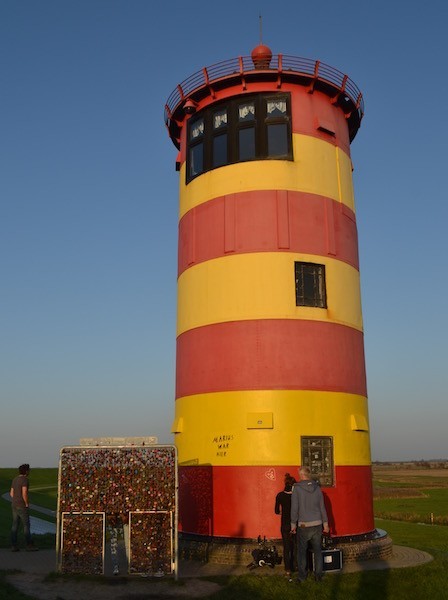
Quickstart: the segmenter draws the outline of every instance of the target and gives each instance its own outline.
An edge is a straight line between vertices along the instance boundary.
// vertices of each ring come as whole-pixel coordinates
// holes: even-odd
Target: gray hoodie
[[[303,526],[308,527],[320,525],[328,526],[328,519],[323,497],[320,487],[314,480],[303,480],[294,484],[292,489],[291,508],[291,527],[296,529],[297,523],[299,527]]]

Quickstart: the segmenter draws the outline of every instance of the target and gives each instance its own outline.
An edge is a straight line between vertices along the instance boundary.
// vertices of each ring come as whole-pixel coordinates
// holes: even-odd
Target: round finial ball
[[[266,45],[260,44],[253,49],[251,55],[255,68],[269,68],[269,65],[272,58],[272,52],[270,48]]]

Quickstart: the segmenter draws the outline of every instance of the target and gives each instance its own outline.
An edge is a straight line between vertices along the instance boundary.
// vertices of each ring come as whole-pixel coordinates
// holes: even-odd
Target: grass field
[[[428,598],[448,600],[447,574],[448,570],[448,527],[444,525],[428,525],[422,524],[429,511],[446,520],[448,508],[448,471],[437,472],[413,470],[399,471],[374,469],[375,513],[383,512],[396,515],[397,520],[377,518],[376,526],[387,531],[395,544],[421,549],[431,554],[435,558],[432,562],[416,567],[399,569],[328,575],[320,585],[310,581],[298,587],[279,575],[266,576],[262,570],[237,577],[215,578],[222,586],[221,591],[213,595],[213,600],[287,600],[299,597],[304,600],[318,599],[327,600],[422,600]],[[32,502],[56,509],[57,469],[37,469],[32,471],[30,495]],[[9,546],[10,505],[4,500],[0,500],[0,546]],[[0,600],[33,600],[10,587],[4,580],[5,573],[0,571]],[[0,469],[0,490],[2,494],[9,490],[10,480],[15,474],[15,470]],[[420,522],[411,522],[417,517]]]
[[[448,525],[448,469],[395,469],[382,467],[374,468],[374,508],[375,516],[388,519],[430,524]]]

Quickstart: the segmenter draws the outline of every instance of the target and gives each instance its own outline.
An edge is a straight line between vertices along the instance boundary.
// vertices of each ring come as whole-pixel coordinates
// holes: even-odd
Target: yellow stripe
[[[338,199],[349,207],[355,213],[355,208],[353,184],[352,172],[353,170],[351,159],[346,155],[344,151],[337,147],[335,147],[336,153],[338,180]]]
[[[352,180],[352,166],[350,157],[344,152],[331,144],[317,138],[300,134],[293,134],[294,161],[272,160],[241,162],[215,169],[201,175],[185,186],[185,164],[182,165],[180,173],[180,218],[192,208],[219,196],[236,193],[257,190],[282,190],[301,191],[325,196],[341,202],[354,211],[354,204]]]
[[[359,272],[349,264],[327,257],[289,253],[270,253],[266,252],[226,256],[195,265],[182,273],[178,281],[178,314],[177,335],[196,327],[223,322],[256,319],[304,319],[335,322],[362,330]],[[295,282],[294,261],[300,261],[324,264],[326,268],[327,309],[304,307],[297,307],[295,303]]]
[[[333,436],[334,462],[336,466],[359,465],[370,465],[370,449],[369,432],[356,430],[354,423],[361,421],[368,424],[367,399],[361,396],[334,392],[294,391],[281,390],[271,391],[253,391],[225,392],[190,396],[178,399],[176,403],[176,418],[173,430],[181,431],[174,436],[179,455],[179,463],[225,465],[230,466],[253,465],[300,464],[300,446],[301,436]],[[266,415],[266,429],[251,427],[253,414]]]

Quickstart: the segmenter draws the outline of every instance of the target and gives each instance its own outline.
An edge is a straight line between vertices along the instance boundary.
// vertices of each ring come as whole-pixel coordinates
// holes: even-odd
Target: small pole
[[[434,522],[434,513],[431,512],[430,515],[431,523],[433,526]]]
[[[262,16],[260,13],[259,17],[259,21],[260,35],[260,45],[262,45]]]

